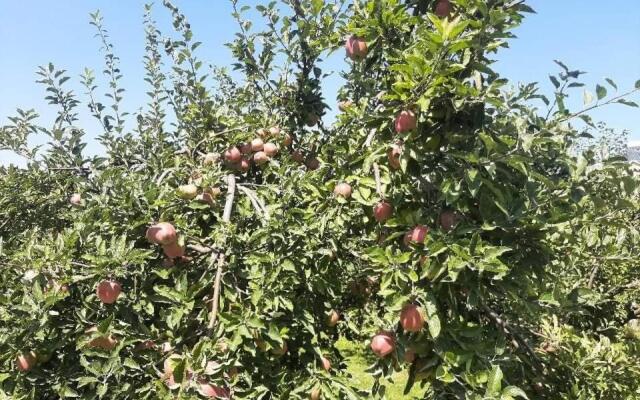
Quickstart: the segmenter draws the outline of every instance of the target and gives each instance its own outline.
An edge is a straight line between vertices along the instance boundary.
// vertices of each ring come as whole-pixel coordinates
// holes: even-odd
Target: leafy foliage
[[[0,393],[7,398],[194,398],[232,395],[236,398],[307,398],[318,389],[324,398],[385,398],[384,378],[404,369],[408,372],[407,394],[421,384],[428,398],[508,399],[523,398],[632,398],[639,395],[637,297],[638,183],[626,162],[596,155],[584,140],[595,125],[587,115],[592,108],[615,103],[636,107],[628,98],[640,88],[607,97],[617,86],[610,78],[587,96],[584,110],[570,111],[565,100],[583,73],[558,62],[561,72],[550,79],[556,91],[552,102],[533,83],[513,88],[491,68],[493,54],[514,37],[511,32],[531,9],[521,2],[456,0],[447,16],[439,0],[280,1],[256,6],[266,30],[257,32],[245,15],[249,8],[231,0],[240,31],[230,46],[241,80],[219,67],[205,72],[188,20],[172,2],[164,1],[177,36],[165,37],[155,27],[150,4],[145,9],[147,106],[132,116],[120,108],[124,92],[117,58],[99,12],[91,15],[104,54],[108,91],[100,97],[93,70],[82,75],[89,110],[104,129],[98,139],[106,151],[101,157],[85,157],[84,131],[76,125],[81,100],[65,87],[67,73],[50,64],[37,71],[49,102],[60,110],[51,129],[35,125],[35,111],[21,111],[0,132],[0,149],[10,149],[30,160],[27,169],[4,168],[0,177],[0,266]],[[321,59],[341,47],[350,34],[366,41],[367,57],[354,57],[340,95],[342,112],[331,126],[322,119],[329,107],[322,94]],[[369,391],[354,387],[337,342],[343,336],[367,348],[371,337],[382,330],[395,341],[393,351],[370,366],[374,384]],[[170,221],[177,229],[184,256],[170,258],[144,238],[148,226]],[[405,332],[397,319],[406,304],[419,304],[427,324],[417,332]],[[100,303],[95,288],[104,279],[119,281],[123,291],[113,305]],[[390,219],[375,219],[372,207],[383,199],[393,207]],[[37,133],[51,139],[44,150],[28,148],[27,139]],[[36,363],[18,372],[15,365],[33,350]],[[342,314],[337,328],[326,322],[332,309]],[[394,119],[404,110],[408,129],[397,129]],[[339,183],[349,183],[350,195],[332,193]],[[279,152],[267,155],[262,141],[275,144]],[[429,228],[425,238],[411,232],[416,226]],[[331,370],[323,370],[323,357],[331,361]],[[192,197],[183,185],[196,185]]]

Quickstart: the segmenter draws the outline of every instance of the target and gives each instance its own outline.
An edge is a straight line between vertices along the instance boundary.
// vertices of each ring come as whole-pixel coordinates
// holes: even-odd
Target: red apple
[[[163,245],[172,243],[177,240],[177,233],[173,225],[169,223],[165,222],[160,223],[156,224],[149,227],[146,233],[146,238],[153,243]]]
[[[112,334],[107,336],[99,336],[94,338],[86,344],[91,348],[105,350],[112,350],[118,345],[118,341]],[[90,328],[85,331],[86,334],[92,334],[98,332],[97,326],[96,328],[95,326]]]
[[[338,323],[340,319],[340,314],[335,310],[331,310],[328,315],[327,318],[327,325],[330,327],[335,327]]]
[[[392,353],[395,349],[395,340],[392,334],[387,332],[380,332],[373,337],[370,345],[372,350],[378,357],[383,358]]]
[[[70,196],[69,201],[73,206],[82,206],[83,201],[80,193],[75,193]]]
[[[293,140],[292,136],[289,134],[285,134],[284,137],[283,144],[286,148],[287,147],[291,145]]]
[[[415,129],[417,126],[417,120],[416,116],[413,111],[408,110],[404,110],[399,113],[396,117],[395,122],[395,129],[397,133],[405,133]]]
[[[352,34],[346,41],[345,46],[347,57],[354,61],[359,61],[365,58],[367,54],[368,50],[366,41],[363,39]]]
[[[262,139],[260,138],[254,138],[251,142],[251,149],[253,152],[257,152],[262,151],[264,147],[264,143]]]
[[[185,254],[185,250],[184,246],[181,246],[176,240],[176,242],[166,245],[163,246],[163,251],[165,255],[169,258],[176,258],[183,257]]]
[[[203,396],[208,398],[217,399],[230,399],[230,392],[228,388],[223,387],[204,382],[201,381],[198,386],[198,392]]]
[[[328,372],[331,370],[331,363],[329,359],[323,356],[321,358],[321,364],[323,369]]]
[[[254,154],[253,158],[254,162],[258,165],[263,165],[268,162],[270,158],[269,157],[266,153],[262,151],[259,151]]]
[[[120,283],[114,280],[105,280],[100,282],[97,286],[96,291],[97,296],[102,303],[107,304],[111,304],[115,303],[121,292],[121,287]]]
[[[264,144],[264,151],[267,155],[267,156],[271,157],[275,156],[278,152],[278,148],[276,144],[271,142],[268,142]]]
[[[19,371],[23,372],[27,372],[32,369],[35,365],[37,360],[37,356],[35,352],[32,351],[28,352],[19,354],[16,358],[16,366]]]
[[[197,195],[198,193],[198,189],[196,185],[192,184],[188,184],[186,185],[182,185],[177,188],[177,193],[179,197],[185,200],[190,200],[194,199]]]
[[[251,154],[252,150],[252,148],[251,143],[245,143],[247,142],[240,144],[239,147],[240,152],[244,155],[248,155]]]
[[[393,208],[391,204],[385,201],[381,201],[375,205],[373,209],[374,217],[377,222],[383,223],[391,217],[393,210]]]
[[[269,132],[265,129],[263,128],[259,128],[256,132],[258,136],[263,138],[267,136]]]
[[[343,183],[338,183],[335,187],[333,191],[336,196],[338,196],[342,197],[346,199],[350,198],[350,197],[352,193],[352,189],[350,185],[348,183],[342,182]]]
[[[447,17],[449,16],[452,10],[452,8],[451,4],[449,0],[438,0],[438,1],[435,8],[435,14],[440,17],[442,18]]]
[[[400,321],[401,325],[405,331],[410,332],[417,332],[421,331],[424,326],[425,322],[421,309],[416,305],[412,304],[408,304],[403,307],[400,316]]]
[[[439,217],[440,224],[444,231],[451,232],[456,226],[459,222],[460,218],[459,214],[451,210],[443,210]]]
[[[238,169],[243,173],[245,173],[249,171],[251,166],[250,161],[247,159],[243,158],[238,165]]]
[[[321,396],[321,390],[320,386],[315,386],[310,393],[310,400],[320,400]]]
[[[423,225],[417,225],[405,234],[404,241],[405,245],[414,244],[418,244],[423,243],[429,231],[429,228]]]
[[[390,167],[395,170],[400,169],[401,166],[400,161],[400,157],[402,152],[402,148],[399,146],[394,144],[388,151],[387,153]]]
[[[242,157],[242,155],[240,151],[237,147],[233,146],[226,150],[224,154],[224,157],[227,162],[234,164],[238,162],[239,162]]]
[[[320,167],[320,163],[318,159],[314,157],[310,157],[306,162],[306,165],[309,170],[316,170]]]
[[[303,163],[304,161],[304,155],[298,150],[294,150],[291,154],[292,159],[295,161],[299,163]]]
[[[276,136],[280,134],[281,132],[280,128],[276,126],[269,128],[269,133],[274,136]]]

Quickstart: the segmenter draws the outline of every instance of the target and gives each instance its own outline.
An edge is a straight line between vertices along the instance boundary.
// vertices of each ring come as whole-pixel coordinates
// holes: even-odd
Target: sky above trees
[[[100,9],[120,60],[124,76],[122,85],[126,88],[124,107],[133,113],[146,103],[143,65],[141,61],[144,51],[144,35],[142,23],[143,1],[112,2],[96,0],[68,0],[61,2],[38,0],[0,0],[0,124],[5,124],[16,108],[35,108],[41,116],[39,122],[48,126],[55,112],[43,100],[43,88],[35,83],[37,66],[52,62],[58,67],[67,69],[71,76],[78,77],[85,67],[101,72],[103,60],[93,26],[89,26],[89,12]],[[530,17],[515,31],[519,38],[512,41],[510,48],[496,54],[496,70],[514,82],[540,82],[545,94],[553,91],[547,75],[558,71],[553,59],[561,60],[570,67],[588,72],[583,81],[593,88],[607,77],[614,79],[621,90],[631,87],[640,75],[640,2],[625,0],[610,0],[606,2],[575,0],[552,1],[546,0],[529,0],[528,4],[538,12]],[[181,0],[175,2],[189,18],[196,38],[204,43],[199,49],[199,58],[218,66],[228,66],[231,61],[230,51],[223,44],[232,40],[237,27],[231,15],[231,6],[229,1]],[[593,113],[595,121],[604,120],[613,129],[628,129],[632,140],[640,140],[640,114],[637,109],[613,105]],[[325,98],[330,105],[335,103],[335,96],[342,81],[337,72],[325,81]],[[158,1],[155,7],[155,16],[162,33],[171,33],[169,14]],[[327,57],[324,66],[326,71],[347,68],[342,50]],[[79,125],[85,128],[91,137],[98,133],[98,127],[87,111],[80,119]],[[0,164],[21,163],[21,159],[0,151]],[[570,104],[575,110],[582,106],[582,89],[578,88]],[[71,86],[84,101],[84,91],[77,80]],[[100,147],[95,143],[87,149],[92,153],[100,153]],[[254,29],[260,29],[261,22],[256,15]],[[259,4],[258,0],[240,2],[249,5]],[[326,119],[334,117],[331,112]]]

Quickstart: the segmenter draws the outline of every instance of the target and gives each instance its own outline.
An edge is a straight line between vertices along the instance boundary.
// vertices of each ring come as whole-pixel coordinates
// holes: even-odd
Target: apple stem
[[[214,283],[213,301],[208,329],[213,330],[217,317],[219,301],[221,281],[225,259],[225,253],[218,254],[218,262],[215,280]],[[232,173],[227,176],[228,189],[223,216],[223,222],[228,223],[230,222],[231,214],[236,188],[235,176]],[[216,257],[216,256],[212,254],[211,263],[212,267]]]

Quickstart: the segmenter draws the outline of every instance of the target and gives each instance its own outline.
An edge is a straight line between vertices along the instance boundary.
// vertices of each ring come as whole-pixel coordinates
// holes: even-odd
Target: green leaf
[[[507,386],[502,392],[502,396],[507,396],[511,398],[516,398],[520,397],[521,398],[528,399],[527,395],[526,394],[523,390],[516,386]]]
[[[560,83],[556,77],[552,75],[550,75],[549,78],[551,82],[552,82],[556,89],[558,89],[560,87]]]
[[[606,97],[607,95],[607,91],[605,87],[600,85],[597,85],[596,88],[596,92],[598,100],[600,100]]]
[[[498,395],[501,391],[501,383],[503,378],[503,374],[499,366],[494,366],[491,372],[487,383],[487,387],[485,395],[488,397]]]
[[[618,88],[617,86],[613,80],[609,78],[605,78],[606,82],[610,85],[615,89],[617,90]]]

